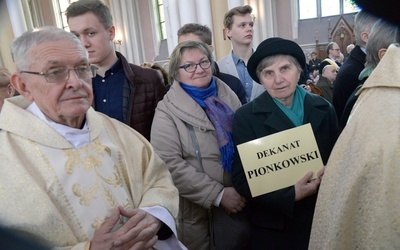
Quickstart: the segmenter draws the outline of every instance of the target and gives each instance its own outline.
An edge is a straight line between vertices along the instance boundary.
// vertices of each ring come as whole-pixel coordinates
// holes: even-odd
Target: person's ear
[[[361,32],[361,36],[360,34],[361,39],[365,45],[368,41],[369,33],[364,31],[365,32]]]
[[[209,46],[209,50],[211,51],[212,54],[214,52],[214,48],[213,45],[208,45]]]
[[[110,40],[113,41],[115,37],[115,26],[113,25],[108,29]]]
[[[33,96],[30,91],[24,79],[21,74],[22,73],[15,73],[11,75],[11,77],[10,81],[12,88],[14,88],[16,90],[23,96],[32,103],[34,100]]]
[[[15,90],[10,83],[8,86],[7,84],[7,93],[9,97],[10,97],[14,96],[15,92]]]
[[[231,38],[230,29],[229,28],[225,28],[224,31],[224,39],[225,41],[227,37],[230,41],[231,40],[230,36]]]
[[[378,51],[378,56],[379,60],[383,60],[382,59],[387,50],[386,48],[383,48]]]

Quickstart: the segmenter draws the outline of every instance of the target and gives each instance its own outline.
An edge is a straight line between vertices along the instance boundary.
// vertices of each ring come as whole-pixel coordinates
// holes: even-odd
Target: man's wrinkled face
[[[327,66],[325,66],[324,70],[323,68],[323,73],[322,75],[328,79],[332,84],[333,82],[336,78],[337,73],[337,69],[333,66],[329,65]]]
[[[29,100],[36,103],[40,110],[49,118],[53,121],[62,124],[70,126],[72,121],[83,121],[86,113],[90,107],[93,99],[91,80],[90,73],[78,75],[73,69],[79,67],[89,66],[89,62],[87,57],[87,53],[84,48],[71,41],[62,40],[42,43],[30,49],[28,53],[30,58],[34,63],[30,65],[28,69],[23,69],[32,72],[44,72],[46,75],[52,72],[56,73],[66,69],[70,69],[68,79],[57,82],[47,82],[51,78],[35,74],[19,73],[17,77],[24,83],[25,88],[22,94]]]

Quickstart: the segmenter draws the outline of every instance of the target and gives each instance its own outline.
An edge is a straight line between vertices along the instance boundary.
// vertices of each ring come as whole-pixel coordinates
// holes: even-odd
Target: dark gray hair
[[[38,28],[32,31],[28,31],[24,33],[13,41],[11,47],[11,54],[17,69],[17,71],[27,70],[31,64],[36,63],[33,58],[30,57],[30,49],[41,44],[45,42],[68,41],[70,41],[76,44],[78,48],[81,48],[87,55],[87,51],[84,46],[78,38],[73,34],[64,30],[57,28],[53,26],[46,26],[44,27]]]
[[[3,67],[0,67],[0,88],[2,88],[7,87],[10,83],[10,82],[11,75],[8,69]]]
[[[212,45],[212,33],[209,27],[208,26],[195,23],[188,23],[181,27],[177,32],[178,38],[183,35],[189,34],[193,34],[199,37],[201,41],[209,45]]]
[[[329,50],[333,49],[333,46],[338,43],[334,42],[331,42],[327,44],[329,45],[326,46],[326,51],[327,57],[329,54]]]
[[[379,19],[372,28],[369,37],[366,49],[366,60],[365,67],[376,67],[380,60],[378,56],[379,50],[383,48],[387,49],[391,43],[400,43],[399,32],[399,27],[392,24],[382,19]]]
[[[113,24],[113,19],[109,8],[102,1],[98,0],[79,0],[79,1],[71,3],[68,8],[67,8],[65,13],[67,18],[67,21],[72,17],[80,16],[88,12],[91,12],[97,17],[104,27],[106,29],[110,28]]]
[[[171,83],[172,84],[179,74],[179,69],[182,57],[183,53],[189,50],[197,49],[201,51],[211,62],[211,67],[213,68],[213,64],[211,51],[209,49],[208,45],[202,42],[192,41],[184,41],[186,42],[179,43],[175,48],[171,54],[169,64],[169,83]]]
[[[354,26],[355,44],[364,47],[366,46],[361,37],[361,33],[365,32],[370,33],[371,29],[374,24],[378,19],[377,17],[365,11],[362,10],[356,14],[354,21]]]

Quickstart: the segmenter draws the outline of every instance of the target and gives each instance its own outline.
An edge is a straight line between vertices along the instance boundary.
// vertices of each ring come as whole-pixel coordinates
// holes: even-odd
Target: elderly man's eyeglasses
[[[83,65],[73,68],[74,69],[69,69],[64,67],[60,67],[51,69],[45,72],[20,71],[22,72],[19,73],[24,73],[40,75],[45,76],[47,82],[50,83],[61,83],[66,81],[69,79],[70,71],[73,70],[75,71],[79,79],[81,79],[86,80],[95,76],[98,68],[96,66],[88,65]]]
[[[186,72],[191,73],[195,72],[197,68],[197,66],[199,66],[204,70],[210,68],[211,65],[211,61],[208,59],[206,59],[196,64],[194,63],[189,63],[181,66],[178,68],[184,69]]]

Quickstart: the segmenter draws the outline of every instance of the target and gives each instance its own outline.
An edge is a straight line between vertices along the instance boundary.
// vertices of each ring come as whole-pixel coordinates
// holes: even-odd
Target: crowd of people
[[[252,7],[248,5],[232,8],[224,15],[224,35],[231,41],[232,51],[217,62],[213,57],[212,33],[210,27],[195,23],[187,23],[177,31],[178,43],[165,66],[146,62],[140,65],[131,64],[114,46],[115,28],[110,10],[101,0],[80,0],[70,4],[65,14],[71,32],[49,26],[27,31],[12,42],[11,51],[16,70],[13,74],[0,67],[0,160],[1,164],[0,191],[3,204],[0,208],[1,249],[29,248],[34,249],[266,249],[395,249],[400,247],[400,224],[396,218],[400,209],[397,165],[400,158],[399,144],[398,71],[400,51],[400,19],[381,11],[372,2],[357,0],[366,8],[356,14],[354,24],[355,43],[346,47],[348,56],[345,60],[338,44],[332,41],[326,45],[326,58],[320,59],[314,50],[308,63],[304,51],[296,42],[278,37],[267,38],[253,49],[253,24]],[[317,146],[316,157],[321,159],[319,172],[306,171],[288,186],[254,196],[244,155],[239,152],[239,147],[304,126],[309,124]],[[278,155],[283,149],[271,149],[264,156]],[[394,8],[400,4],[387,1]],[[283,168],[277,163],[275,171]]]

